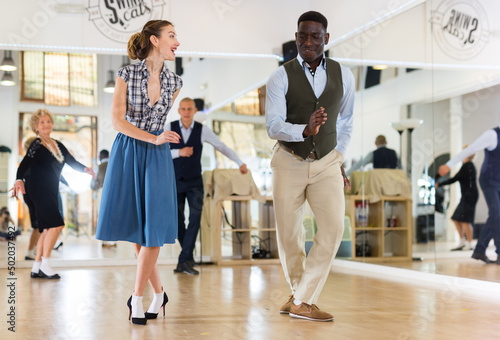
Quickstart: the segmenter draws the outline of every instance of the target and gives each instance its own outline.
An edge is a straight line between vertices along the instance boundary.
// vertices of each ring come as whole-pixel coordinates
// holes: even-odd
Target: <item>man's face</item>
[[[179,105],[179,107],[178,111],[181,117],[182,122],[183,121],[191,121],[196,113],[197,111],[196,107],[194,102],[188,101],[181,101]]]
[[[309,63],[313,62],[322,57],[324,51],[324,47],[328,42],[329,38],[329,34],[325,32],[322,23],[311,21],[304,21],[299,24],[298,31],[295,35],[296,39],[296,43],[299,55],[307,62]]]

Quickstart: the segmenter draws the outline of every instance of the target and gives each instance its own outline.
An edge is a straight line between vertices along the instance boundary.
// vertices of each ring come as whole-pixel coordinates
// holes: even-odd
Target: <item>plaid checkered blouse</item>
[[[174,93],[182,87],[183,83],[181,78],[170,70],[164,65],[160,74],[161,92],[160,98],[154,106],[151,106],[147,89],[150,74],[147,68],[144,59],[140,63],[128,65],[119,69],[118,74],[127,84],[127,103],[126,120],[135,126],[143,130],[150,132],[154,132],[163,130],[168,112],[172,106]]]

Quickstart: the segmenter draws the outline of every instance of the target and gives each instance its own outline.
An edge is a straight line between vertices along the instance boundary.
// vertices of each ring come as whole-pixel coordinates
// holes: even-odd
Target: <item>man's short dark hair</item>
[[[303,13],[299,18],[297,23],[297,27],[299,26],[301,22],[308,21],[312,21],[317,22],[322,24],[326,32],[327,28],[328,22],[325,16],[318,12],[314,11],[310,11]]]
[[[107,158],[109,158],[109,151],[105,149],[104,149],[100,151],[99,155],[99,159],[101,160]]]

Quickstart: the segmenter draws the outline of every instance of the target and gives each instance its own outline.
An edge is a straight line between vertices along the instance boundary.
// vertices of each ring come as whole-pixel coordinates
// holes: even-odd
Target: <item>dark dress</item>
[[[61,164],[42,143],[38,137],[31,144],[17,171],[17,179],[24,180],[26,194],[24,195],[24,199],[29,208],[32,227],[40,230],[62,226],[65,224],[59,208],[59,183],[61,176],[61,172],[65,163],[69,165],[74,169],[78,171],[84,172],[85,166],[75,160],[62,143],[56,141],[63,156],[64,160]]]
[[[464,163],[458,173],[452,178],[441,183],[440,184],[441,186],[451,184],[457,181],[460,183],[462,197],[451,219],[461,222],[472,223],[474,222],[475,211],[475,207],[478,200],[478,190],[476,181],[477,175],[476,169],[473,163],[471,161]]]

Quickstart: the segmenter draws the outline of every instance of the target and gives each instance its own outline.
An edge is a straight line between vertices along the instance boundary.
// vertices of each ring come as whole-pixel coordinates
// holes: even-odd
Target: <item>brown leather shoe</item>
[[[290,308],[293,303],[294,298],[293,295],[290,295],[288,300],[280,309],[280,314],[289,314],[290,310]]]
[[[289,313],[291,317],[304,319],[314,321],[333,321],[334,319],[333,315],[329,313],[322,311],[314,304],[310,305],[303,303],[297,306],[292,303]]]

